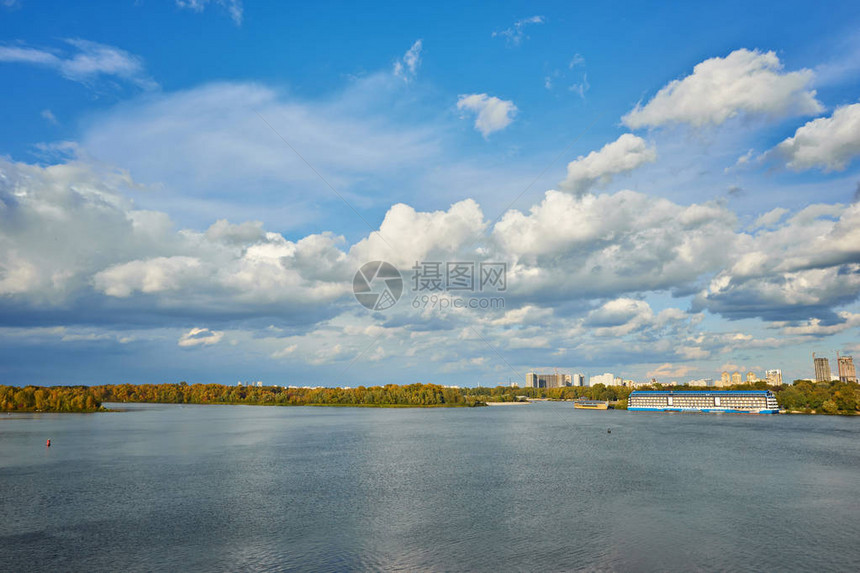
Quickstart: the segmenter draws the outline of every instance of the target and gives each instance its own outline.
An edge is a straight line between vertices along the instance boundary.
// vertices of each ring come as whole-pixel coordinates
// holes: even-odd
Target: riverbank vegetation
[[[159,403],[324,406],[391,407],[472,407],[491,402],[514,402],[526,399],[572,400],[579,398],[608,401],[617,409],[625,409],[631,388],[618,386],[568,387],[547,389],[502,387],[451,388],[432,384],[393,385],[350,388],[287,388],[275,386],[228,386],[217,384],[126,384],[91,386],[14,387],[0,385],[0,412],[92,412],[103,410],[102,402],[138,402]],[[792,412],[830,414],[860,414],[860,384],[799,380],[794,383],[768,387],[764,382],[719,388],[735,390],[768,389],[773,391],[781,408]],[[705,390],[701,387],[655,385],[640,390]]]
[[[573,400],[581,398],[614,402],[614,401],[626,399],[632,390],[626,387],[618,386],[606,386],[601,384],[589,387],[533,388],[523,388],[504,386],[499,386],[494,388],[486,387],[463,388],[462,392],[467,396],[471,396],[483,402],[514,402],[524,399]]]
[[[682,385],[678,386],[669,386],[658,384],[636,388],[639,390],[678,390],[683,391],[700,390],[769,390],[773,391],[780,408],[792,412],[807,413],[851,415],[860,413],[860,384],[837,382],[815,382],[807,380],[797,380],[792,384],[784,384],[777,386],[768,386],[765,381],[720,388]],[[481,387],[462,389],[465,394],[485,402],[511,402],[520,400],[524,397],[531,399],[570,400],[581,398],[609,401],[616,409],[626,409],[628,396],[634,389],[620,386],[606,386],[599,384],[592,387],[534,388],[516,388],[500,386],[493,388]]]
[[[796,380],[793,385],[782,385],[776,395],[781,408],[794,412],[833,414],[860,414],[860,384],[856,383],[830,382],[815,382],[808,380]]]
[[[127,384],[92,386],[16,387],[0,385],[0,411],[15,412],[92,412],[100,409],[103,402],[179,403],[184,404],[226,404],[304,406],[412,407],[471,407],[484,405],[479,399],[466,395],[458,389],[429,384],[393,385],[350,388],[286,388],[274,386],[228,386],[217,384]]]
[[[7,412],[51,412],[78,413],[95,412],[103,409],[93,387],[81,386],[56,386],[48,387],[28,386],[24,387],[4,386],[0,385],[0,411]]]
[[[268,405],[297,406],[306,405],[392,407],[468,407],[484,405],[474,397],[464,395],[460,390],[432,384],[390,385],[372,387],[342,388],[287,388],[276,386],[227,386],[216,384],[183,384],[145,384],[141,385],[123,384],[92,387],[95,393],[103,402],[143,402],[166,403]]]

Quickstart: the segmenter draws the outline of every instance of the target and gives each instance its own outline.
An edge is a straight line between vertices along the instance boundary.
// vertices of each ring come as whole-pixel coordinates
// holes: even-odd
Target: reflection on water
[[[0,552],[3,570],[286,570],[340,571],[354,569],[469,571],[530,570],[855,570],[860,558],[860,419],[831,417],[655,414],[574,410],[571,404],[548,403],[508,408],[450,409],[373,409],[222,406],[123,405],[129,411],[89,415],[0,415]]]

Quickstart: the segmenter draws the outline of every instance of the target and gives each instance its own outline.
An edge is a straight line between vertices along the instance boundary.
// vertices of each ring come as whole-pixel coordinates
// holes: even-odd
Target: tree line
[[[189,384],[182,382],[157,384],[125,384],[90,386],[17,387],[0,385],[0,412],[92,412],[103,410],[103,402],[125,402],[307,406],[444,407],[470,407],[483,405],[488,402],[511,402],[526,398],[541,398],[553,400],[571,400],[579,398],[610,401],[618,408],[625,408],[631,388],[598,384],[591,387],[534,388],[516,388],[507,386],[464,388],[448,388],[433,384],[389,385],[351,388],[287,388],[276,386],[228,386],[217,384]],[[773,391],[781,408],[791,411],[833,414],[856,414],[860,409],[860,384],[798,380],[793,384],[769,386],[764,382],[731,386],[723,389],[739,390],[768,389]],[[644,390],[702,390],[702,387],[656,385],[638,388]]]
[[[636,390],[678,390],[682,391],[699,390],[772,390],[781,409],[795,412],[835,414],[857,414],[860,410],[860,384],[854,382],[848,383],[834,381],[828,382],[815,382],[808,380],[797,380],[792,384],[784,384],[776,386],[769,386],[764,381],[718,388],[685,385],[677,386],[669,386],[658,384],[640,387]],[[500,386],[494,388],[480,387],[463,389],[464,393],[484,402],[514,402],[522,397],[555,400],[572,400],[581,398],[613,402],[616,408],[626,408],[628,396],[634,390],[629,387],[597,385],[590,387],[532,388],[519,388]]]
[[[436,384],[387,385],[383,386],[348,388],[287,388],[276,386],[228,386],[217,384],[189,384],[182,382],[157,384],[125,384],[90,386],[47,387],[28,386],[24,387],[0,386],[0,410],[23,412],[91,412],[99,410],[104,402],[178,403],[185,404],[225,404],[307,406],[319,405],[334,406],[423,407],[471,407],[483,405],[480,401],[454,388],[445,388]]]
[[[791,385],[783,385],[779,387],[776,396],[781,408],[808,413],[812,412],[830,414],[856,414],[860,409],[860,384],[855,382],[847,383],[833,381],[829,382],[816,382],[809,380],[797,380]]]
[[[382,386],[347,388],[286,388],[278,386],[228,386],[216,384],[189,384],[182,382],[178,384],[144,384],[140,385],[126,384],[98,386],[93,387],[96,396],[103,402],[145,402],[168,403],[272,405],[390,406],[478,406],[479,401],[462,393],[457,389],[432,384],[388,385]]]
[[[484,402],[517,402],[521,397],[554,400],[571,400],[580,398],[609,401],[626,400],[632,389],[620,386],[606,386],[602,384],[587,387],[571,386],[556,388],[534,388],[526,387],[522,388],[506,386],[488,387],[462,388],[462,392],[468,396],[472,396]]]
[[[0,385],[0,411],[9,412],[94,412],[103,409],[95,391],[93,387],[83,386],[59,386],[45,387],[33,386],[19,387]]]

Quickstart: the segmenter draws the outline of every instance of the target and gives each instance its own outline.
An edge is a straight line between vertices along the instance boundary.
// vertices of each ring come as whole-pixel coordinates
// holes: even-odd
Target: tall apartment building
[[[585,386],[585,378],[584,374],[578,373],[572,375],[572,385],[575,386],[581,386],[579,387]]]
[[[765,375],[766,381],[769,385],[782,385],[782,375],[781,370],[777,369],[771,369],[765,371]]]
[[[572,385],[570,374],[561,374],[557,373],[551,374],[542,374],[530,372],[526,376],[526,387],[537,388],[555,388]]]
[[[725,371],[723,371],[721,377],[720,386],[726,386],[730,385],[730,376],[729,372]]]
[[[837,368],[840,382],[857,382],[856,372],[852,356],[839,356],[837,351]]]
[[[746,382],[749,383],[754,383],[758,381],[758,377],[757,376],[754,372],[750,371],[746,374]]]
[[[819,358],[815,357],[815,353],[813,353],[813,357],[815,376],[815,380],[818,382],[831,382],[831,372],[828,358]]]
[[[740,373],[738,372],[733,372],[731,376],[731,384],[733,385],[742,383],[742,377]]]
[[[606,373],[599,375],[591,376],[589,380],[589,386],[594,386],[599,383],[601,383],[607,386],[612,386],[615,382],[615,376],[611,373]]]

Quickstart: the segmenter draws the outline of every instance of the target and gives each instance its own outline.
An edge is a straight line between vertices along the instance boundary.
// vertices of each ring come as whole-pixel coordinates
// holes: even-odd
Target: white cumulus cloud
[[[697,315],[676,309],[653,310],[644,298],[649,291],[699,293],[693,306],[732,318],[760,317],[769,322],[820,319],[822,328],[836,323],[835,308],[857,300],[860,286],[860,205],[812,205],[791,216],[779,208],[767,213],[753,233],[738,231],[736,215],[721,201],[687,205],[632,191],[594,195],[550,191],[528,211],[509,210],[486,237],[489,225],[478,203],[470,198],[438,211],[422,211],[401,202],[389,208],[378,230],[351,241],[327,231],[289,240],[254,220],[238,224],[219,219],[203,230],[177,229],[166,213],[136,209],[126,193],[137,186],[126,173],[77,160],[45,167],[0,159],[0,310],[70,316],[128,325],[131,318],[158,315],[212,325],[212,321],[275,317],[303,325],[320,324],[356,309],[350,290],[355,269],[370,260],[387,260],[408,274],[417,261],[495,261],[507,263],[506,309],[482,317],[491,337],[494,329],[533,339],[531,349],[546,347],[544,322],[565,321],[558,326],[575,338],[586,332],[593,341],[616,336],[642,338],[640,348],[659,343],[648,335],[685,331]],[[410,328],[413,333],[447,329],[469,313],[450,312],[444,317],[420,313],[401,301],[385,328]],[[694,357],[718,350],[707,342],[692,340],[673,346],[672,355]],[[304,343],[290,338],[267,348],[267,356],[298,344],[295,356],[306,356]],[[579,304],[581,320],[572,322],[557,312],[561,304]]]
[[[677,365],[670,363],[665,363],[646,373],[646,376],[660,380],[677,379],[682,379],[694,370],[694,367],[689,365]]]
[[[224,333],[220,331],[213,331],[206,328],[193,328],[181,336],[177,345],[184,348],[198,346],[207,346],[216,344],[222,340]]]
[[[581,193],[585,192],[596,184],[608,184],[614,175],[628,172],[646,163],[653,162],[657,159],[656,147],[648,145],[646,141],[630,133],[621,135],[616,141],[607,144],[598,151],[593,151],[586,156],[581,156],[567,165],[567,178],[559,184],[562,189],[576,193]]]
[[[847,207],[839,205],[811,205],[777,226],[751,235],[736,236],[733,263],[718,273],[696,297],[695,305],[731,318],[745,318],[757,316],[769,321],[805,320],[814,317],[835,318],[833,307],[857,301],[860,290],[860,205],[854,204]],[[776,225],[776,215],[783,216],[778,210],[769,223]]]
[[[503,129],[512,123],[518,110],[512,101],[504,100],[494,96],[489,96],[485,94],[478,94],[460,95],[457,104],[457,108],[462,111],[468,111],[476,114],[474,126],[485,137],[492,133]]]
[[[357,261],[366,261],[384,259],[400,268],[411,268],[416,261],[431,260],[460,252],[464,246],[475,245],[481,238],[486,225],[480,206],[471,198],[452,204],[447,211],[420,212],[408,205],[401,203],[393,205],[386,214],[378,233],[374,233],[354,245],[350,250],[350,256]]]
[[[843,312],[838,313],[839,320],[831,324],[825,324],[818,318],[811,319],[798,325],[793,325],[786,323],[782,325],[781,332],[786,335],[816,336],[821,337],[836,334],[855,328],[860,327],[860,313]]]
[[[830,117],[819,118],[811,121],[797,129],[793,137],[787,138],[775,148],[777,154],[785,158],[789,168],[799,171],[818,167],[826,171],[843,171],[853,159],[860,154],[860,103],[837,108]]]
[[[527,293],[532,304],[544,297],[569,299],[618,295],[622,293],[672,288],[695,281],[702,274],[719,269],[731,261],[736,241],[736,216],[722,205],[709,203],[686,206],[627,190],[612,194],[587,194],[578,196],[558,191],[548,191],[542,202],[532,207],[527,215],[517,210],[508,211],[495,226],[492,235],[497,247],[509,260],[508,280],[512,294]]]
[[[785,73],[779,59],[774,52],[762,52],[755,50],[739,49],[722,58],[714,57],[697,64],[692,74],[682,79],[673,81],[664,87],[645,105],[639,104],[622,119],[623,123],[633,129],[649,126],[655,127],[675,123],[685,123],[697,127],[720,124],[742,113],[773,116],[808,115],[819,113],[823,108],[816,98],[816,92],[807,88],[813,78],[813,71],[805,69]]]
[[[769,227],[774,225],[779,222],[788,211],[787,209],[781,207],[777,207],[763,214],[757,218],[754,224],[754,227]]]
[[[96,274],[93,278],[94,286],[109,296],[121,298],[126,298],[137,292],[148,294],[177,290],[183,286],[201,278],[199,273],[202,263],[198,258],[183,256],[157,257],[118,264]]]

